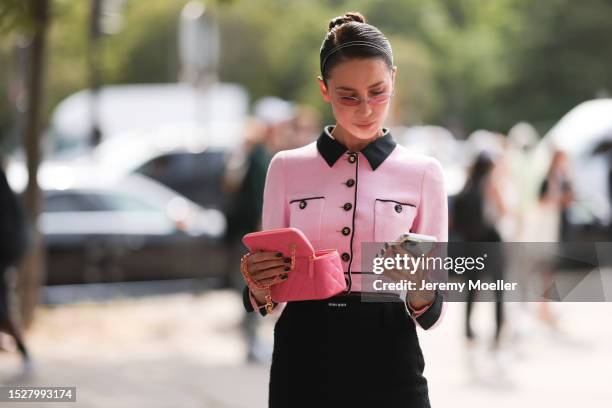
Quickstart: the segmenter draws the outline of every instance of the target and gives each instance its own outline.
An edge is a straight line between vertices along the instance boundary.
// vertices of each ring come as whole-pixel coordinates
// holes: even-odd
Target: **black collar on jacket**
[[[387,129],[383,129],[384,135],[369,143],[361,152],[366,158],[371,166],[372,170],[376,170],[392,152],[396,146],[396,144],[391,134]],[[347,147],[330,136],[333,126],[326,126],[317,141],[317,149],[331,168],[343,154],[348,151]]]

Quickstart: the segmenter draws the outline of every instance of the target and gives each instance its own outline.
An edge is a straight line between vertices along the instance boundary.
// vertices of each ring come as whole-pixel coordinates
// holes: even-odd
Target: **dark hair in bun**
[[[365,17],[361,14],[357,12],[347,12],[345,15],[336,17],[331,19],[328,26],[328,31],[331,31],[335,27],[352,21],[360,23],[365,23],[366,21]]]
[[[389,41],[378,28],[366,23],[365,17],[361,14],[357,12],[347,12],[342,16],[338,16],[330,20],[328,27],[328,31],[321,46],[320,53],[320,63],[321,75],[325,81],[328,77],[333,67],[346,60],[355,58],[359,59],[368,58],[380,58],[384,60],[391,69],[393,65],[392,56],[392,50]]]

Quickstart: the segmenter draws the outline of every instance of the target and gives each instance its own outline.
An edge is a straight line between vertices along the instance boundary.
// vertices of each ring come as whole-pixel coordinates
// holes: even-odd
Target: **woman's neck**
[[[360,139],[355,137],[339,125],[337,123],[331,133],[334,138],[345,146],[350,150],[348,151],[357,152],[363,150],[367,145],[379,137],[383,136],[383,130],[379,129],[371,138],[367,139]]]

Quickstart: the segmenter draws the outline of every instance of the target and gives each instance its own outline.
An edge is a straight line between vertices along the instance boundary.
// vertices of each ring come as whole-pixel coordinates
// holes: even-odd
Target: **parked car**
[[[226,215],[231,201],[222,190],[222,180],[225,163],[230,151],[228,147],[198,142],[192,138],[188,132],[184,133],[177,132],[175,136],[171,138],[164,134],[151,135],[135,132],[125,136],[112,138],[100,144],[90,153],[71,161],[76,164],[94,165],[117,178],[134,173],[143,174],[180,193],[203,207],[220,209]]]
[[[151,158],[134,170],[135,173],[143,174],[173,189],[202,206],[216,208],[226,213],[230,200],[224,192],[222,186],[222,181],[227,151],[218,149],[207,149],[201,152],[193,152],[178,150],[160,154]]]
[[[226,222],[221,212],[215,209],[205,209],[176,192],[144,176],[135,174],[126,176],[119,182],[97,178],[80,179],[66,188],[44,188],[44,210],[39,220],[39,226],[44,235],[47,251],[47,284],[53,285],[57,284],[214,277],[224,279],[224,253],[221,241]]]

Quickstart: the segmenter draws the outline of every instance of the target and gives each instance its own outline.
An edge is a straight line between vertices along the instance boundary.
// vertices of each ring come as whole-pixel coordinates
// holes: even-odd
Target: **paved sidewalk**
[[[40,309],[36,324],[28,334],[28,342],[36,359],[35,375],[27,380],[16,380],[15,375],[19,370],[19,361],[13,354],[0,353],[0,380],[2,384],[77,386],[77,403],[51,404],[55,407],[202,407],[266,408],[269,366],[244,364],[245,346],[238,329],[242,311],[239,295],[228,291],[212,291],[201,295],[180,294],[110,302],[105,304],[83,304]],[[450,304],[443,324],[430,332],[418,331],[426,361],[426,373],[430,386],[430,395],[433,407],[499,407],[536,406],[573,407],[586,404],[590,407],[612,407],[609,368],[612,362],[612,325],[608,324],[612,311],[612,303],[586,304],[553,304],[559,315],[562,335],[547,329],[528,317],[531,313],[517,304],[509,304],[508,314],[515,325],[508,330],[512,345],[494,358],[483,341],[468,354],[461,334],[464,304]],[[475,310],[475,328],[484,338],[492,333],[493,304],[478,303]],[[266,318],[261,330],[264,338],[271,341],[273,319]],[[0,403],[1,407],[41,406],[33,403]]]

